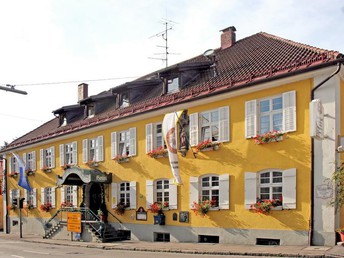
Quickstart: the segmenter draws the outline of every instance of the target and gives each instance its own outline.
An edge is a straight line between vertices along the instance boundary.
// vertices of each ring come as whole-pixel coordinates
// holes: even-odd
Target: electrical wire
[[[12,118],[21,119],[33,121],[39,122],[43,122],[41,123],[46,122],[41,120],[30,118],[24,117],[11,115],[7,114],[0,113],[0,116],[4,116]]]

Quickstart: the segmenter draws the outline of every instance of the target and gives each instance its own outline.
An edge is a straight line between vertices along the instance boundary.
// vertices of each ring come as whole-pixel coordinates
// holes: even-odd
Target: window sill
[[[257,137],[253,137],[254,140],[256,145],[262,145],[270,143],[279,142],[284,140],[283,134],[282,136],[280,136],[276,138],[262,139],[258,139]]]
[[[283,210],[283,206],[281,205],[279,206],[277,206],[271,207],[271,210],[275,211],[279,211]]]

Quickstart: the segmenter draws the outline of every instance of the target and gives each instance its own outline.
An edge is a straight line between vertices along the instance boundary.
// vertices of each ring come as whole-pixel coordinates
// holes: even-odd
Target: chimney
[[[79,102],[84,99],[88,97],[88,84],[84,83],[82,83],[78,85],[78,102]]]
[[[235,44],[236,40],[236,33],[235,35],[236,28],[233,26],[229,27],[219,31],[222,31],[221,38],[221,48],[222,50],[227,48],[230,47]]]

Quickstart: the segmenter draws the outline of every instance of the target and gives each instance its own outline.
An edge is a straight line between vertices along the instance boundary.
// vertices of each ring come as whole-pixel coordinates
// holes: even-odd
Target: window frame
[[[83,162],[84,164],[90,162],[100,162],[104,161],[104,141],[103,136],[98,136],[98,137],[87,139],[83,139],[82,142],[82,152]],[[91,154],[91,150],[95,151],[94,152],[93,159],[90,158]],[[90,147],[92,142],[94,142],[94,148],[91,149]]]
[[[65,144],[60,144],[59,148],[60,150],[60,166],[71,165],[77,165],[78,163],[78,159],[77,161],[78,156],[77,145],[77,141],[73,141]],[[70,155],[71,159],[72,162],[71,163],[69,159],[67,162],[67,154],[65,151],[69,146],[70,150],[68,151],[68,155]]]
[[[212,175],[204,175],[200,177],[200,195],[201,201],[209,200],[210,201],[214,201],[214,195],[215,197],[216,203],[209,209],[217,210],[215,209],[219,209],[219,199],[220,189],[219,180],[219,176],[215,174],[210,174]],[[209,182],[209,186],[204,186],[203,184],[205,179],[209,179],[208,182]],[[209,192],[207,196],[206,194],[205,196],[204,191],[208,191]],[[216,182],[217,182],[217,186],[212,184]],[[217,180],[213,180],[216,176]],[[218,192],[216,196],[215,191],[217,191]]]
[[[169,184],[170,186],[169,179],[163,178],[155,180],[154,198],[154,202],[158,202],[158,203],[162,204],[166,202],[170,203],[170,189]],[[161,188],[158,187],[161,185]],[[162,196],[159,196],[160,195]]]
[[[283,98],[282,94],[278,95],[275,95],[270,97],[259,99],[258,104],[258,117],[259,115],[258,124],[258,130],[259,134],[263,134],[272,131],[276,130],[277,131],[282,131],[283,125]],[[268,117],[269,119],[269,128],[266,132],[262,130],[262,125],[261,118],[264,117]],[[280,114],[282,119],[281,118],[281,123],[279,128],[275,128],[274,125],[275,120],[274,119],[274,115],[277,115],[275,114]],[[277,110],[272,107],[274,106],[273,101],[276,99],[281,99],[282,103],[281,102],[281,107]],[[269,101],[269,110],[267,111],[261,112],[262,102],[266,102],[264,101]]]
[[[51,168],[55,168],[55,147],[53,146],[45,149],[40,149],[40,169],[46,168],[50,169]]]
[[[159,179],[153,180],[146,180],[146,208],[149,209],[152,204],[157,201],[156,196],[157,198],[156,189],[156,182],[160,180],[168,180],[169,184],[169,210],[178,209],[178,201],[177,186],[174,179],[160,178]]]
[[[115,183],[111,183],[111,196],[112,194],[111,205],[113,209],[115,209],[120,201],[120,185],[123,183],[129,183],[129,194],[130,202],[129,200],[130,206],[125,208],[127,209],[131,209],[136,210],[137,206],[136,201],[137,203],[137,182],[135,181],[120,181],[122,182]]]
[[[128,156],[130,157],[132,156],[136,156],[136,151],[137,149],[136,144],[137,146],[136,133],[136,127],[133,127],[126,130],[123,130],[119,132],[112,132],[111,135],[111,158],[113,159],[119,155],[123,155],[120,153],[119,152],[119,133],[122,132],[129,132],[129,152]]]
[[[51,203],[53,209],[54,208],[56,207],[56,189],[55,187],[51,187],[47,186],[49,187],[41,188],[41,204],[47,203]]]

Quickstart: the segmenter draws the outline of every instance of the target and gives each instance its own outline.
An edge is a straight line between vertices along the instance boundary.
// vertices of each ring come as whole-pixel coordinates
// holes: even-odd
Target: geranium
[[[169,203],[166,201],[162,203],[158,202],[153,202],[155,203],[151,204],[149,210],[153,213],[162,213],[163,208],[164,209],[167,209],[169,207]]]
[[[40,207],[41,210],[47,212],[52,208],[52,204],[50,203],[42,203]]]
[[[254,137],[252,138],[255,140],[255,144],[265,144],[274,141],[278,141],[283,134],[282,132],[275,130],[273,131],[267,132],[263,134],[258,134]]]
[[[168,151],[163,147],[165,146],[161,146],[147,153],[147,155],[148,155],[153,158],[158,158],[160,156],[164,156],[166,155]]]
[[[129,157],[129,156],[125,154],[126,155],[118,155],[113,158],[114,161],[118,162],[122,162],[128,159]]]
[[[336,232],[338,232],[340,234],[344,234],[344,227],[341,227],[337,229]]]
[[[264,214],[268,214],[271,210],[272,207],[276,207],[282,205],[282,198],[278,198],[280,199],[274,199],[270,200],[266,199],[266,200],[259,199],[258,198],[256,203],[250,205],[250,208],[254,211],[258,213]]]
[[[74,207],[73,203],[65,201],[66,202],[61,203],[61,207],[63,208],[70,207]]]
[[[197,215],[200,215],[204,217],[206,215],[210,208],[216,206],[216,200],[199,200],[198,202],[194,201],[193,200],[192,208],[193,212]]]
[[[201,151],[208,148],[215,148],[213,147],[218,146],[221,144],[218,142],[214,142],[209,139],[207,140],[205,140],[200,143],[195,147],[197,151]]]
[[[97,164],[99,163],[93,160],[89,160],[86,164],[90,167],[98,167],[99,164]]]
[[[46,166],[44,166],[41,170],[45,172],[51,172],[52,170],[50,167]]]
[[[123,215],[125,211],[125,209],[129,206],[123,203],[124,202],[119,202],[114,210],[116,214],[121,215]]]

